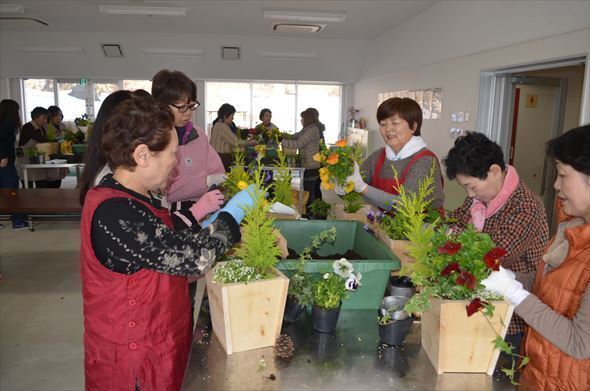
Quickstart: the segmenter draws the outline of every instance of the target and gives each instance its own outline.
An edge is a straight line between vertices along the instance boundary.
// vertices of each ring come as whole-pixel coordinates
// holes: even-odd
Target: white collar
[[[412,136],[412,138],[404,145],[397,155],[390,146],[386,145],[385,147],[386,155],[387,159],[392,161],[404,159],[414,154],[420,150],[427,147],[426,144],[421,136]]]

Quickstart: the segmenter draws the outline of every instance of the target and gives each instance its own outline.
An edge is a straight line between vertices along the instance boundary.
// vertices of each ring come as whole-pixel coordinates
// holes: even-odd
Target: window
[[[106,96],[122,88],[130,90],[143,89],[150,93],[152,81],[146,80],[135,80],[89,81],[85,84],[81,84],[78,80],[56,79],[22,79],[22,85],[24,100],[23,114],[26,122],[30,121],[30,112],[35,107],[40,106],[46,108],[52,105],[56,105],[60,107],[64,115],[64,121],[71,121],[85,113],[95,118]]]
[[[237,110],[234,121],[238,127],[253,127],[260,122],[259,115],[261,109],[267,108],[272,111],[272,122],[283,131],[294,133],[301,129],[300,118],[300,113],[308,107],[314,107],[320,112],[320,120],[326,127],[325,136],[327,144],[336,142],[340,131],[341,85],[288,83],[240,82],[206,82],[206,121],[209,126],[217,116],[217,109],[224,103],[231,103]]]

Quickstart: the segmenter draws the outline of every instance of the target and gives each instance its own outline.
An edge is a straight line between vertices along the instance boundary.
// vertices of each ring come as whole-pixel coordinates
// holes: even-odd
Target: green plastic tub
[[[332,227],[336,227],[336,241],[322,246],[317,252],[321,256],[332,254],[342,254],[349,250],[352,250],[368,259],[363,260],[347,259],[354,265],[354,271],[362,274],[361,286],[354,292],[349,292],[349,299],[343,302],[342,309],[378,309],[383,296],[392,270],[399,270],[400,266],[399,259],[382,243],[364,230],[360,223],[349,221],[319,220],[299,221],[277,220],[273,223],[281,231],[288,243],[288,247],[299,253],[306,247],[310,245],[311,237]],[[312,260],[305,266],[308,273],[320,274],[331,271],[333,260]],[[281,260],[278,267],[288,278],[296,267],[297,260]]]

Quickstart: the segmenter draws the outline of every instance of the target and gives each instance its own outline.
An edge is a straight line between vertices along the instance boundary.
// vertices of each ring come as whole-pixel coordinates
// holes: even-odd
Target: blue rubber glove
[[[226,212],[230,214],[239,225],[245,216],[245,209],[252,206],[254,202],[252,195],[255,191],[255,186],[252,184],[232,197],[223,208],[206,219],[201,224],[202,228],[205,228],[215,220],[220,212]]]

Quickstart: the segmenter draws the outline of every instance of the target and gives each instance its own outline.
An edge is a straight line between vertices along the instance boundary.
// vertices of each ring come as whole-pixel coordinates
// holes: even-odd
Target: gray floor
[[[4,277],[0,285],[0,389],[4,391],[21,390],[84,390],[82,337],[83,333],[81,287],[79,276],[79,223],[74,221],[48,222],[36,222],[36,232],[10,229],[10,222],[3,222],[4,228],[0,230],[0,269]]]

